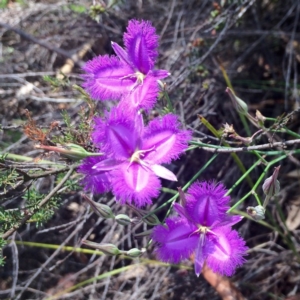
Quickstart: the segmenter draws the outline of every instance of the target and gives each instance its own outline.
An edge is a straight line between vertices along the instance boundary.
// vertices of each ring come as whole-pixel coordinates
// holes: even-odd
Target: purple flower
[[[167,77],[170,74],[164,70],[153,70],[158,53],[156,49],[158,45],[158,37],[155,32],[155,29],[150,22],[131,20],[128,25],[127,31],[124,35],[125,50],[117,44],[112,41],[112,46],[117,56],[99,56],[86,63],[84,70],[87,74],[83,76],[85,80],[84,86],[93,98],[100,100],[119,100],[121,96],[125,105],[135,109],[143,108],[147,110],[154,106],[159,90],[157,80]]]
[[[126,202],[130,203],[134,202],[138,207],[151,203],[151,198],[157,197],[161,186],[159,177],[174,181],[177,180],[176,176],[170,171],[161,165],[163,163],[169,163],[173,160],[178,158],[188,146],[188,141],[191,137],[191,133],[185,130],[181,130],[176,116],[171,114],[166,115],[160,119],[155,119],[149,123],[147,127],[144,126],[142,117],[139,113],[135,114],[126,114],[120,107],[112,108],[111,113],[107,113],[104,119],[96,118],[94,132],[92,136],[95,144],[101,148],[101,152],[106,152],[107,158],[96,163],[92,166],[86,166],[85,163],[81,166],[81,170],[92,170],[102,179],[104,175],[109,179],[112,190],[117,199],[122,203]],[[97,183],[93,173],[86,175],[85,182],[89,187],[94,187],[95,192],[97,188],[93,186]]]
[[[202,182],[203,183],[195,183],[189,188],[184,206],[177,204],[173,205],[179,216],[166,219],[166,226],[159,225],[154,228],[152,235],[154,241],[158,243],[158,247],[156,251],[160,259],[165,262],[178,263],[182,260],[189,258],[191,254],[195,255],[194,266],[195,264],[195,272],[198,277],[201,272],[204,262],[214,271],[224,275],[231,276],[237,267],[241,265],[245,262],[244,256],[247,249],[244,241],[235,230],[231,230],[231,226],[239,221],[243,218],[239,216],[231,216],[225,213],[228,208],[229,197],[225,196],[226,192],[222,184]]]
[[[93,169],[93,166],[98,163],[106,159],[104,156],[98,156],[96,157],[89,157],[84,159],[82,163],[77,170],[78,172],[83,174],[85,175],[81,182],[82,186],[83,185],[85,190],[89,190],[93,193],[103,193],[109,191],[111,187],[110,180],[110,176],[109,172],[100,171],[96,169]]]

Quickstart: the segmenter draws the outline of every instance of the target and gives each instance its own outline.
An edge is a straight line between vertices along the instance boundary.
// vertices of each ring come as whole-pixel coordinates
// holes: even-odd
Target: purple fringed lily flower
[[[191,137],[190,131],[182,130],[176,116],[172,114],[166,115],[160,119],[155,119],[150,122],[147,127],[144,126],[142,117],[139,113],[135,114],[127,114],[117,106],[110,111],[104,119],[96,118],[93,136],[93,142],[101,148],[101,152],[107,153],[107,158],[97,162],[92,166],[85,163],[81,166],[81,170],[92,170],[92,174],[87,174],[84,180],[85,184],[89,187],[93,187],[97,192],[97,179],[93,176],[101,176],[101,181],[104,175],[109,179],[112,191],[118,200],[122,203],[126,202],[130,203],[134,202],[136,206],[140,207],[146,204],[150,204],[153,197],[157,197],[161,186],[159,177],[174,181],[177,180],[176,176],[170,171],[161,165],[163,163],[170,163],[173,159],[177,159],[182,152],[188,147],[188,141]]]
[[[159,225],[154,228],[152,235],[154,241],[158,243],[157,253],[159,258],[163,261],[167,262],[178,263],[194,254],[194,258],[195,272],[198,277],[201,271],[205,261],[213,271],[224,275],[231,276],[237,267],[243,264],[245,260],[243,257],[246,253],[247,248],[243,239],[238,235],[237,231],[231,229],[232,225],[240,221],[243,218],[239,216],[231,216],[225,213],[228,208],[229,197],[225,196],[226,192],[222,184],[217,184],[204,182],[198,183],[192,184],[188,191],[184,205],[174,204],[174,208],[180,216],[166,219],[166,226]]]
[[[112,42],[112,46],[117,56],[99,56],[86,63],[84,70],[87,74],[83,76],[85,80],[84,86],[93,98],[100,100],[119,100],[121,96],[125,105],[135,109],[143,108],[147,110],[153,107],[157,98],[159,90],[157,80],[167,77],[170,74],[164,70],[153,70],[158,53],[156,49],[158,45],[158,37],[155,32],[155,29],[150,22],[131,20],[128,25],[127,31],[124,35],[125,50],[116,43]]]
[[[93,168],[94,165],[106,159],[106,157],[104,156],[99,156],[95,157],[89,157],[84,159],[82,163],[77,170],[78,172],[83,174],[85,175],[81,182],[81,183],[86,191],[88,190],[94,193],[100,194],[109,191],[111,188],[110,176],[109,172],[100,171]]]

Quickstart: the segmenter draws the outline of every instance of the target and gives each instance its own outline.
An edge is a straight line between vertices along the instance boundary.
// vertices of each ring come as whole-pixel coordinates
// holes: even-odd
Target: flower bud
[[[158,218],[155,214],[152,214],[148,216],[144,218],[143,217],[143,222],[144,222],[148,225],[153,226],[161,224],[161,223]]]
[[[238,113],[242,114],[243,115],[247,115],[248,113],[248,107],[246,103],[241,99],[236,96],[232,90],[228,87],[227,87],[226,91],[230,97],[234,107]]]
[[[263,206],[259,205],[260,206],[253,207],[249,206],[248,208],[247,206],[247,214],[253,218],[254,219],[258,221],[259,220],[261,220],[265,218],[265,208]]]
[[[269,198],[279,193],[280,189],[280,184],[278,180],[277,179],[279,173],[280,167],[280,166],[276,167],[275,166],[272,176],[268,177],[265,181],[262,187],[264,194]]]
[[[95,202],[94,203],[94,207],[92,207],[95,212],[100,216],[106,219],[113,218],[114,218],[114,215],[110,207],[107,205]]]
[[[142,221],[149,225],[154,226],[160,224],[162,224],[161,223],[158,218],[155,214],[149,214],[152,213],[141,209],[139,209],[133,206],[129,205],[128,205],[131,209],[137,213],[142,219]],[[146,216],[148,217],[145,217]]]
[[[84,194],[82,194],[83,198],[88,202],[95,213],[99,216],[106,219],[113,218],[114,218],[114,215],[110,207],[104,204],[98,203],[93,201],[88,197]]]
[[[137,239],[142,239],[143,237],[147,237],[151,235],[152,233],[152,229],[146,231],[142,231],[144,232],[134,234],[134,238]]]
[[[76,160],[80,160],[87,157],[96,156],[101,156],[104,154],[102,153],[92,153],[87,151],[82,147],[78,145],[71,143],[67,143],[64,145],[51,146],[45,145],[35,145],[35,148],[40,149],[57,152],[68,158]]]
[[[147,249],[143,248],[140,250],[137,248],[133,248],[127,251],[126,252],[125,254],[131,257],[140,257],[146,250]]]
[[[133,220],[128,216],[124,214],[120,214],[116,216],[115,219],[117,223],[121,225],[126,226],[132,223]]]
[[[99,250],[103,252],[103,253],[107,255],[111,255],[113,256],[121,254],[121,252],[115,245],[107,243],[102,243],[100,244],[93,242],[85,240],[82,241],[83,244]]]

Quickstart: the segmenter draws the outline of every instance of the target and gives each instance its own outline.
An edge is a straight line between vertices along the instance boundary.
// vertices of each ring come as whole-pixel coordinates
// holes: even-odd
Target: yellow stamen
[[[143,84],[143,81],[146,76],[142,73],[140,72],[136,72],[135,75],[137,79],[137,84]]]
[[[154,145],[152,148],[145,150],[136,150],[132,155],[130,158],[129,162],[130,162],[127,169],[128,171],[128,169],[131,165],[134,162],[138,163],[143,166],[146,167],[147,165],[142,159],[142,158],[144,155],[144,153],[151,151],[154,149]]]

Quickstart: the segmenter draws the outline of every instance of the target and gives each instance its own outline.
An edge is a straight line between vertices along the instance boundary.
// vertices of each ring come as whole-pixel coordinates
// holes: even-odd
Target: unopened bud
[[[40,149],[57,152],[62,154],[64,156],[71,159],[78,160],[85,159],[83,158],[94,156],[101,156],[104,154],[102,153],[92,153],[87,151],[82,147],[78,145],[71,143],[67,143],[64,145],[51,146],[45,145],[35,145],[35,148]]]
[[[261,220],[265,218],[265,208],[263,206],[259,205],[260,206],[252,207],[247,207],[247,214],[253,218],[253,219],[257,220]]]
[[[142,238],[150,236],[152,233],[152,229],[149,230],[145,231],[142,231],[144,232],[134,234],[134,238],[137,239],[142,239]]]
[[[100,216],[106,219],[113,218],[114,218],[114,215],[110,207],[107,205],[95,202],[94,203],[95,206],[93,208],[96,213]]]
[[[278,180],[277,179],[279,173],[280,167],[280,166],[276,167],[275,166],[272,176],[268,177],[265,181],[262,187],[264,193],[267,197],[271,197],[279,193],[280,189],[280,184]]]
[[[132,223],[133,221],[130,217],[124,214],[120,214],[116,216],[115,219],[117,223],[121,225],[126,226]]]
[[[113,256],[121,254],[121,252],[115,245],[107,243],[102,243],[100,244],[93,242],[85,240],[82,241],[83,244],[99,250],[103,252],[103,253],[107,255],[111,255]]]
[[[134,249],[131,249],[127,251],[126,252],[125,254],[131,257],[140,257],[146,250],[147,249],[143,248],[141,250],[137,248],[132,248]]]
[[[131,209],[137,213],[142,219],[142,221],[149,225],[154,226],[160,224],[162,224],[161,223],[158,218],[155,214],[149,214],[152,213],[141,209],[139,209],[133,206],[129,205],[128,205]]]
[[[230,97],[233,104],[237,112],[243,115],[247,115],[248,113],[248,107],[246,103],[241,99],[236,96],[232,90],[228,87],[227,87],[226,91]]]
[[[84,194],[82,194],[83,198],[88,202],[95,213],[101,217],[106,219],[113,218],[114,218],[114,215],[110,207],[104,204],[98,203],[93,201],[88,197]]]
[[[148,216],[144,218],[143,217],[143,221],[148,225],[154,226],[157,225],[161,224],[161,223],[158,218],[155,214],[152,214]]]

